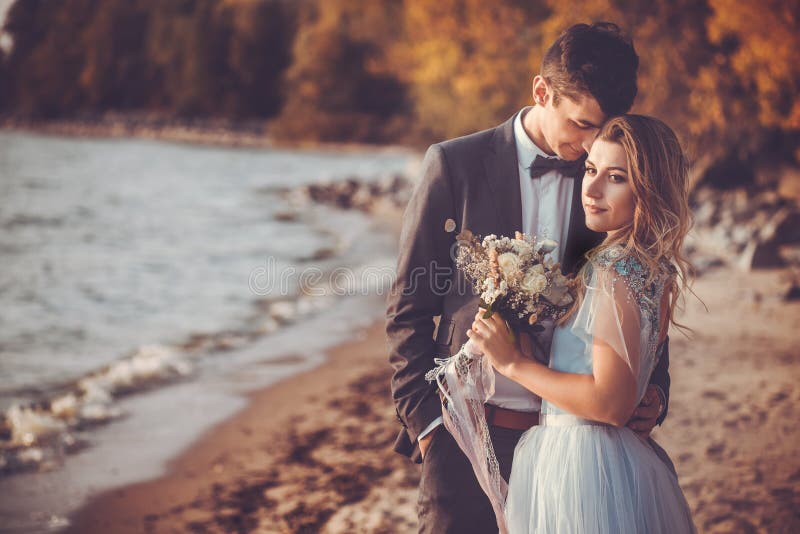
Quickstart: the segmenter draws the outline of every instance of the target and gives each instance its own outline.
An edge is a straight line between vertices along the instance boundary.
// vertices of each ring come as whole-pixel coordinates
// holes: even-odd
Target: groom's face
[[[588,94],[580,94],[575,98],[562,95],[554,100],[552,90],[548,87],[546,91],[547,96],[543,99],[544,103],[542,130],[545,140],[553,153],[564,160],[575,160],[587,153],[606,117],[596,99]]]

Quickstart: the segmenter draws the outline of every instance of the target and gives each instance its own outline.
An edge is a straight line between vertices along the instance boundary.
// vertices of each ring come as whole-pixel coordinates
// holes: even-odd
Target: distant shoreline
[[[373,144],[350,142],[329,142],[277,140],[270,136],[266,120],[233,121],[225,119],[176,119],[148,113],[106,113],[77,118],[53,119],[34,119],[0,115],[0,131],[15,131],[74,137],[95,138],[135,138],[233,148],[258,149],[311,150],[326,152],[362,152],[366,151],[385,152],[416,152],[418,147],[395,144]]]

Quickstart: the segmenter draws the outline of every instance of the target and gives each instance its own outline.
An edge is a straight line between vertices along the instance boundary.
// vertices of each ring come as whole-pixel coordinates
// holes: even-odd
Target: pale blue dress
[[[505,521],[511,534],[545,533],[550,534],[591,533],[607,534],[662,533],[677,534],[695,531],[688,506],[676,476],[647,443],[638,438],[632,430],[581,419],[544,400],[542,407],[542,421],[523,435],[516,448],[505,507]],[[591,348],[593,336],[600,336],[626,361],[637,380],[638,401],[642,398],[657,360],[656,353],[659,330],[659,304],[666,284],[675,271],[666,262],[653,277],[634,257],[625,257],[620,247],[607,250],[593,260],[587,279],[586,297],[573,319],[555,331],[552,345],[550,367],[564,372],[592,374]]]

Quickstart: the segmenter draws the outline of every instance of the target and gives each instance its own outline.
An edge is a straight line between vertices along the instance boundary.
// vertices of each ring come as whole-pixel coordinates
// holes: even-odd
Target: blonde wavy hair
[[[690,263],[682,252],[684,240],[692,224],[691,210],[689,206],[688,163],[677,137],[671,128],[656,118],[633,114],[626,114],[611,119],[604,124],[596,138],[620,144],[626,154],[629,179],[635,196],[634,216],[631,223],[587,253],[588,262],[580,272],[584,277],[593,258],[607,248],[618,245],[623,247],[624,254],[635,256],[648,270],[651,277],[656,275],[665,260],[676,268],[677,274],[670,278],[670,285],[664,290],[669,292],[668,321],[683,330],[689,330],[674,320],[676,308],[689,284]],[[582,299],[583,284],[579,288],[579,296],[569,316],[578,308]]]

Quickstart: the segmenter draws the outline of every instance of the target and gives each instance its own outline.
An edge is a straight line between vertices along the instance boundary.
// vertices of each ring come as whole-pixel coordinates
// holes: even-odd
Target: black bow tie
[[[554,170],[566,176],[573,177],[579,176],[584,171],[584,159],[580,158],[574,161],[563,160],[555,157],[550,158],[537,155],[530,168],[530,177],[533,179],[541,177],[544,174]]]

